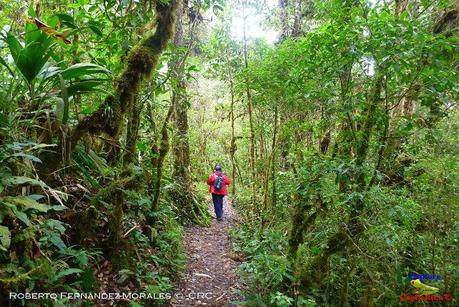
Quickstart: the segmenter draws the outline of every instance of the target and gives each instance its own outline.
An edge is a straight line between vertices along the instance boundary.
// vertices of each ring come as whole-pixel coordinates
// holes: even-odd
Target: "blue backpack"
[[[220,176],[216,175],[215,176],[214,187],[216,191],[222,190],[221,189],[223,186],[223,175]]]

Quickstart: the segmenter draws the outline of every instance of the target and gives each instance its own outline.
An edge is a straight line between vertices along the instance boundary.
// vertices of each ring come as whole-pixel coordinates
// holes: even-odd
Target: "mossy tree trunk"
[[[135,98],[131,106],[131,110],[128,113],[128,120],[126,138],[126,150],[123,161],[124,165],[126,166],[130,163],[135,161],[137,153],[136,146],[140,124],[140,118],[143,106],[143,103],[137,98]]]
[[[292,29],[292,36],[297,36],[301,33],[302,29],[302,2],[304,1],[300,0],[296,0],[295,2],[294,15],[294,21]]]
[[[173,158],[173,174],[176,184],[176,188],[171,191],[170,194],[180,214],[186,220],[202,225],[207,225],[210,219],[206,205],[194,195],[194,185],[191,176],[191,167],[189,138],[188,109],[190,105],[186,92],[185,65],[189,50],[188,50],[183,58],[176,59],[171,65],[172,73],[175,83],[172,94],[172,117],[175,130],[174,134],[172,150]],[[191,50],[194,42],[193,32],[196,21],[191,22],[189,36],[190,41],[188,45],[185,44],[185,35],[183,25],[184,7],[180,4],[176,12],[174,47],[178,49],[186,47]]]
[[[173,166],[174,177],[178,178],[187,187],[191,185],[190,166],[190,154],[188,134],[189,127],[188,122],[188,109],[189,105],[186,94],[186,85],[184,73],[185,59],[179,59],[179,58],[172,63],[172,75],[175,81],[176,86],[173,89],[172,95],[173,121],[175,130],[173,152],[174,157]],[[178,7],[175,28],[174,47],[178,49],[185,47],[183,26],[183,6]]]
[[[230,106],[231,110],[230,109],[231,125],[231,139],[230,154],[230,158],[232,166],[232,183],[231,187],[232,195],[234,198],[236,194],[236,165],[235,156],[237,148],[236,142],[235,129],[235,106],[234,87],[234,83],[232,79],[229,80],[230,84],[231,104]]]
[[[275,159],[277,148],[278,120],[279,115],[278,107],[276,104],[274,114],[274,124],[273,135],[271,145],[271,151],[266,164],[265,168],[263,192],[263,208],[261,224],[262,230],[264,229],[269,218],[269,213],[273,206],[275,202],[276,195],[275,191],[276,187],[275,182]],[[271,177],[271,181],[272,188],[271,199],[269,199],[269,190],[270,177]],[[271,204],[271,207],[268,205]]]
[[[249,83],[249,79],[246,75],[245,83],[246,87],[247,103],[248,116],[249,120],[250,134],[250,151],[249,155],[250,167],[250,173],[251,177],[250,181],[251,185],[251,193],[252,191],[251,199],[252,205],[254,209],[254,212],[258,212],[260,215],[260,209],[257,203],[256,190],[256,182],[255,159],[255,150],[256,144],[254,126],[253,112],[252,107],[252,98]],[[244,65],[247,70],[248,67],[248,51],[246,31],[246,26],[247,16],[243,16],[243,44]]]
[[[113,94],[108,95],[97,111],[90,115],[80,120],[69,136],[61,146],[61,152],[55,155],[47,157],[47,160],[42,162],[49,167],[44,172],[50,174],[58,169],[65,157],[70,156],[78,142],[87,134],[98,135],[104,133],[113,139],[118,139],[124,118],[127,111],[131,109],[135,96],[139,93],[139,88],[142,82],[149,77],[157,65],[162,52],[166,47],[168,42],[172,37],[174,32],[175,14],[177,6],[182,1],[178,0],[170,0],[169,2],[159,1],[155,1],[156,21],[156,29],[154,33],[148,36],[132,49],[127,58],[125,67],[123,71],[117,79]]]
[[[331,255],[345,251],[348,246],[353,242],[357,241],[365,228],[360,219],[361,214],[365,204],[363,198],[356,198],[351,205],[351,209],[346,223],[342,223],[335,234],[330,237],[325,245],[326,247],[322,252],[312,259],[309,264],[308,277],[301,280],[302,289],[306,294],[313,285],[319,285],[325,276],[321,270],[326,264]],[[363,166],[367,159],[369,146],[375,124],[377,109],[380,107],[382,86],[385,76],[377,72],[374,78],[374,84],[371,93],[368,98],[366,106],[364,110],[365,118],[357,134],[357,141],[354,146],[355,154],[355,162],[357,171],[350,175],[349,180],[351,181],[345,186],[351,186],[354,188],[348,188],[347,193],[363,193],[370,187],[366,184]]]
[[[166,156],[169,151],[170,147],[168,129],[168,125],[173,109],[172,104],[169,109],[163,124],[161,131],[161,136],[160,145],[158,151],[158,156],[155,163],[156,170],[156,174],[153,191],[153,195],[152,210],[156,210],[158,208],[161,189],[161,182],[163,170],[163,166]]]
[[[133,160],[135,156],[135,146],[139,128],[142,105],[135,100],[142,82],[149,77],[156,67],[162,52],[173,35],[173,29],[175,22],[175,14],[177,6],[182,2],[178,0],[170,0],[169,2],[157,1],[155,6],[156,14],[156,29],[154,33],[143,40],[131,50],[127,58],[125,68],[117,80],[113,95],[108,96],[98,110],[91,115],[79,121],[62,150],[70,155],[80,139],[89,134],[97,135],[105,133],[116,142],[119,137],[126,113],[129,113],[127,137],[127,146],[128,150],[125,156],[125,164]],[[129,188],[132,175],[128,172],[121,172],[119,181],[111,196],[112,205],[109,226],[110,233],[108,240],[109,252],[115,264],[119,267],[123,267],[127,261],[129,253],[128,242],[122,238],[122,226],[123,208],[125,203],[123,190]],[[63,155],[61,154],[52,165],[56,166],[60,164]]]
[[[284,41],[285,39],[289,37],[289,23],[288,25],[289,16],[288,12],[289,2],[288,0],[279,0],[278,3],[280,14],[281,26],[280,41]]]

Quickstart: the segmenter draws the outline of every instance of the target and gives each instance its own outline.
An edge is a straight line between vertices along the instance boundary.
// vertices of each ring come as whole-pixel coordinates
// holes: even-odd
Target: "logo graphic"
[[[434,287],[423,284],[419,279],[414,279],[416,280],[411,280],[411,285],[417,288],[416,293],[421,295],[434,294],[438,292],[439,290],[439,288]]]
[[[442,279],[442,276],[440,275],[419,275],[415,273],[411,272],[409,274],[409,278],[410,280],[414,280],[419,279],[420,281],[425,280],[438,280]]]
[[[425,280],[439,280],[443,278],[439,275],[420,275],[410,272],[409,274],[410,284],[416,289],[413,295],[408,295],[403,292],[400,296],[400,301],[417,301],[421,300],[438,301],[451,301],[452,297],[449,293],[442,295],[437,293],[441,290],[436,287],[430,286],[420,281]]]

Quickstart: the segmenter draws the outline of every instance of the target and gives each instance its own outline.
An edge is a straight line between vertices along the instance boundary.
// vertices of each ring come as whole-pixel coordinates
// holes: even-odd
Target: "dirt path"
[[[241,287],[239,279],[235,271],[240,263],[234,260],[231,250],[231,242],[228,236],[229,229],[233,227],[237,220],[237,216],[231,205],[225,196],[224,207],[224,221],[218,221],[214,218],[211,226],[207,228],[197,226],[193,226],[186,229],[184,238],[184,242],[188,258],[186,273],[179,281],[174,294],[170,302],[170,306],[238,306],[231,301],[240,301],[243,299],[235,291]],[[209,209],[215,217],[213,205],[209,204]]]

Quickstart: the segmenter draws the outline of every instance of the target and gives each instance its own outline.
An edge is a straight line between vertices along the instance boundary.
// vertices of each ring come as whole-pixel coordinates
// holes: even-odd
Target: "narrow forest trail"
[[[173,297],[170,302],[170,306],[237,306],[232,301],[242,301],[242,297],[236,291],[241,288],[241,284],[237,275],[236,270],[240,262],[233,260],[231,242],[228,232],[237,223],[237,214],[225,196],[224,205],[224,217],[223,221],[212,220],[211,226],[207,228],[194,225],[185,229],[184,242],[187,258],[186,274],[177,282]],[[214,217],[213,205],[209,203],[209,209]]]

